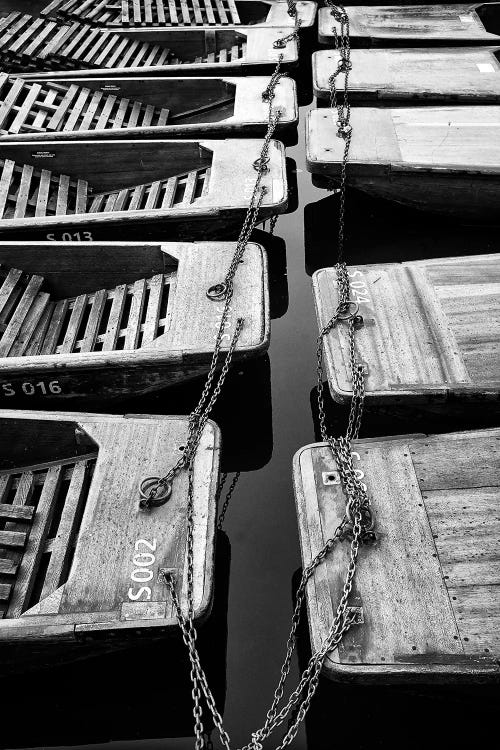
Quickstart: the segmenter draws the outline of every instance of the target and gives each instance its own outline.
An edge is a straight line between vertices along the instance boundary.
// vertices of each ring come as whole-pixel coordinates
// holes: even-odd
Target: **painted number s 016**
[[[1,383],[0,390],[1,395],[8,397],[23,395],[29,396],[50,395],[58,395],[62,393],[62,388],[58,380],[48,381],[50,382],[40,381],[36,382],[28,381],[11,383],[13,382]]]

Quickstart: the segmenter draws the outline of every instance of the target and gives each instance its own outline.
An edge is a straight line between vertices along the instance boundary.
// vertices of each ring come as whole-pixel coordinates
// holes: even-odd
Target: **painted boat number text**
[[[5,383],[1,384],[1,391],[3,396],[10,397],[23,394],[29,396],[54,394],[56,395],[62,393],[62,388],[59,381],[55,380],[47,383],[43,381],[35,382],[11,383]]]
[[[47,240],[52,241],[92,241],[93,239],[91,232],[84,231],[82,232],[65,232],[60,235],[54,233],[50,233],[46,235]]]
[[[355,301],[359,303],[370,303],[370,298],[368,292],[368,288],[366,283],[363,279],[363,273],[357,269],[353,271],[349,271],[348,274],[351,280],[350,285],[352,295]],[[358,280],[353,281],[353,278]],[[357,278],[361,276],[361,279]]]
[[[130,601],[146,600],[150,600],[152,593],[150,586],[144,585],[153,579],[154,574],[152,568],[156,560],[154,553],[157,546],[157,541],[155,537],[151,542],[145,539],[140,539],[136,541],[134,546],[135,552],[132,561],[134,568],[130,576],[131,580],[137,585],[128,589],[128,597]]]

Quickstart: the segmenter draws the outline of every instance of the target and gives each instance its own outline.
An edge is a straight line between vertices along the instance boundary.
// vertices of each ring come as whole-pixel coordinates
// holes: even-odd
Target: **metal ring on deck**
[[[260,172],[265,173],[269,172],[269,167],[268,165],[270,161],[270,156],[260,156],[253,162],[253,166],[256,171]]]
[[[155,507],[160,506],[167,502],[171,495],[172,491],[172,486],[171,482],[162,483],[160,477],[147,477],[141,482],[139,490],[141,499],[139,505],[141,509],[146,509],[150,507]]]
[[[273,42],[273,48],[278,49],[282,49],[286,48],[287,43],[286,39],[278,39]]]
[[[225,281],[212,286],[207,290],[206,295],[210,300],[214,301],[218,301],[222,300],[226,297],[228,290],[228,285]]]
[[[340,305],[336,315],[337,320],[349,320],[352,318],[356,317],[359,311],[359,303],[353,300],[348,300]]]

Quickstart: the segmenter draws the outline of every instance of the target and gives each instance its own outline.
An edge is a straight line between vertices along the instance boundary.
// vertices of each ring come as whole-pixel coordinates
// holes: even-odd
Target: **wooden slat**
[[[33,105],[41,91],[42,87],[38,84],[33,84],[29,90],[22,105],[16,115],[9,128],[9,132],[14,134],[19,133],[26,121],[31,111]]]
[[[127,285],[124,284],[116,287],[114,291],[112,304],[103,343],[103,351],[107,351],[114,350],[120,333],[120,326],[127,293]]]
[[[211,2],[211,0],[203,0],[207,16],[208,24],[215,25],[216,21],[214,13]]]
[[[48,330],[41,347],[41,354],[51,354],[55,352],[61,330],[69,308],[69,300],[61,300],[55,305],[52,317],[49,324]]]
[[[15,165],[14,161],[5,158],[2,173],[0,177],[0,218],[3,217],[6,207]]]
[[[49,302],[46,306],[44,311],[36,327],[25,351],[25,356],[35,356],[40,354],[44,339],[47,333],[48,327],[53,315],[55,305],[53,302]]]
[[[58,130],[72,103],[79,91],[79,86],[72,84],[68,88],[67,92],[61,101],[57,109],[47,125],[47,129],[52,130]]]
[[[0,530],[0,546],[10,549],[23,549],[26,543],[27,536],[24,532]]]
[[[107,298],[107,291],[103,289],[96,292],[95,294],[85,332],[80,348],[80,352],[92,351],[95,343],[104,308]]]
[[[159,195],[162,184],[161,180],[160,181],[153,182],[149,190],[148,197],[145,206],[145,210],[151,210],[156,208]]]
[[[187,2],[187,0],[179,0],[182,16],[184,26],[185,25],[190,26],[191,23],[189,9]]]
[[[32,518],[34,513],[35,507],[16,504],[0,504],[0,519],[11,521],[30,521]]]
[[[58,185],[56,205],[56,209],[55,211],[56,215],[66,215],[68,212],[69,188],[70,186],[70,177],[67,175],[60,175]]]
[[[85,180],[77,179],[76,193],[75,214],[81,214],[87,212],[88,188],[88,184]]]
[[[137,349],[139,337],[146,290],[146,282],[144,278],[135,282],[132,289],[132,298],[129,316],[127,326],[124,345],[124,350]]]
[[[67,330],[64,337],[63,343],[61,347],[61,353],[71,353],[73,350],[76,343],[79,329],[87,305],[88,297],[86,294],[77,296],[74,301]]]
[[[168,0],[168,2],[170,18],[172,25],[178,25],[179,21],[178,20],[177,12],[177,8],[175,0]]]
[[[184,195],[182,200],[182,204],[185,205],[191,204],[193,202],[198,178],[198,171],[193,169],[188,175],[185,188]]]
[[[35,581],[36,574],[44,549],[44,543],[50,528],[55,507],[55,502],[62,477],[62,466],[55,466],[48,469],[38,503],[36,512],[30,533],[28,544],[22,560],[20,566],[8,612],[8,616],[12,618],[19,617],[28,605]]]
[[[78,130],[86,130],[90,129],[91,125],[96,113],[98,107],[104,94],[100,91],[98,91],[93,94],[91,101],[79,126]]]
[[[215,0],[215,5],[216,3],[219,18],[219,22],[223,25],[229,24],[229,20],[226,13],[222,0]]]
[[[23,165],[19,190],[16,201],[14,214],[14,218],[22,218],[26,216],[27,205],[30,193],[31,184],[34,168],[30,165]]]
[[[45,216],[47,211],[47,206],[49,198],[49,193],[52,177],[52,173],[48,170],[42,169],[40,176],[35,211],[35,216]]]
[[[18,290],[17,294],[20,294],[19,290],[18,283],[22,276],[22,270],[10,268],[0,290],[0,322],[3,322],[9,302],[12,298],[16,289]]]
[[[28,346],[32,336],[37,328],[50,300],[50,294],[43,292],[39,292],[34,301],[28,313],[25,318],[22,326],[9,352],[9,356],[22,356],[25,352]]]
[[[241,23],[239,15],[236,4],[233,0],[227,0],[231,16],[231,22],[234,24],[239,24]]]
[[[71,111],[64,124],[63,129],[64,132],[69,132],[75,130],[77,121],[82,115],[82,110],[91,94],[91,90],[87,88],[79,88],[79,93],[75,103],[74,103]]]
[[[161,208],[163,209],[170,208],[173,204],[173,202],[177,186],[177,176],[172,176],[174,177],[169,178],[165,185],[165,190],[163,196]]]
[[[0,340],[0,356],[7,356],[37,295],[44,280],[42,277],[34,275],[30,279],[13,316],[9,322]]]
[[[80,460],[74,467],[64,506],[54,542],[46,575],[40,598],[43,599],[57,589],[66,573],[79,518],[82,504],[85,498],[85,482],[88,463]]]
[[[106,128],[112,112],[113,108],[117,101],[117,97],[113,95],[107,95],[105,101],[105,102],[99,117],[97,121],[96,128],[98,130],[102,130]]]
[[[198,0],[191,0],[193,8],[193,10],[195,18],[195,23],[198,25],[202,25],[204,22],[200,7]]]
[[[141,345],[142,347],[152,342],[156,336],[159,318],[161,302],[164,285],[164,279],[163,274],[158,274],[151,279],[148,284],[149,290],[149,297],[143,331],[143,335]]]
[[[17,572],[18,568],[18,564],[15,560],[4,558],[0,558],[0,575],[11,576],[15,576]]]
[[[12,588],[11,584],[0,583],[0,601],[8,601],[10,597]]]

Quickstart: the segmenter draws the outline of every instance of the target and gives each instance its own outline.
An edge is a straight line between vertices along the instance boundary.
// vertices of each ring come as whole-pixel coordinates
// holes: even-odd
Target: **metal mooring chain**
[[[332,536],[304,570],[298,590],[285,657],[277,687],[263,727],[252,734],[252,740],[240,750],[262,750],[264,741],[291,716],[286,732],[275,750],[282,750],[292,742],[306,714],[318,684],[322,666],[329,652],[336,648],[349,628],[360,622],[358,609],[347,606],[355,574],[360,545],[373,536],[373,523],[365,485],[358,480],[353,467],[351,441],[358,436],[364,396],[364,369],[357,359],[355,344],[355,331],[362,323],[357,304],[350,299],[350,283],[346,265],[342,262],[345,195],[345,174],[351,136],[346,81],[344,93],[344,106],[339,120],[338,135],[345,140],[341,187],[341,216],[338,241],[339,260],[337,266],[339,301],[336,312],[318,338],[318,380],[322,437],[329,443],[338,467],[341,483],[347,500],[345,516]],[[205,424],[214,398],[208,396],[215,369],[215,364],[210,371],[205,391],[189,422],[193,424],[193,437],[188,460],[177,464],[169,474],[175,473],[187,464],[189,481],[187,516],[187,615],[182,611],[172,571],[160,570],[160,577],[169,588],[181,633],[190,658],[195,731],[195,750],[206,748],[202,719],[201,695],[203,695],[224,748],[230,750],[230,739],[224,727],[200,661],[196,646],[197,635],[193,624],[194,608],[194,457],[201,435],[200,427]],[[335,545],[346,538],[350,540],[349,561],[341,597],[328,635],[320,650],[313,654],[297,685],[280,709],[296,643],[296,634],[308,581]],[[322,339],[339,322],[349,325],[351,371],[353,383],[353,395],[348,429],[345,437],[329,438],[326,430],[323,397]],[[208,290],[225,296],[226,302],[213,361],[216,363],[226,316],[228,295],[232,295],[232,282],[236,268],[257,218],[258,209],[263,198],[264,188],[260,186],[262,175],[267,170],[269,143],[281,114],[272,112],[273,89],[270,96],[269,87],[263,95],[270,101],[268,130],[259,159],[254,164],[258,174],[252,198],[232,263],[221,289]],[[348,55],[348,25],[342,24],[342,38],[336,45],[342,56]],[[281,54],[272,80],[277,84],[282,58]],[[346,18],[343,6],[331,6],[342,18]],[[232,342],[233,351],[239,333],[237,327]],[[223,367],[229,368],[231,347]],[[222,387],[220,378],[214,392]],[[277,40],[276,46],[281,47],[283,40]]]

